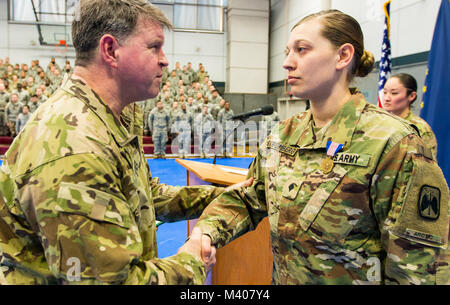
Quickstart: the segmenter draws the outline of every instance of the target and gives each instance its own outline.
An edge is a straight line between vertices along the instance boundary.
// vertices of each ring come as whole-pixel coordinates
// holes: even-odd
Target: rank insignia
[[[420,191],[418,202],[418,208],[420,216],[423,218],[431,220],[438,220],[440,213],[440,191],[438,188],[426,185],[423,185]]]

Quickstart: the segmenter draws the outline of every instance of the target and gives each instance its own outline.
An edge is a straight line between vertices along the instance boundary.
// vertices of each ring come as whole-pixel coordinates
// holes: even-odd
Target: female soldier
[[[328,10],[305,17],[292,29],[286,50],[287,56],[283,66],[288,72],[288,81],[295,97],[310,99],[311,108],[277,125],[261,147],[249,170],[254,179],[251,186],[224,193],[209,205],[197,223],[198,227],[219,247],[250,230],[254,229],[264,216],[269,216],[272,249],[274,259],[272,281],[276,284],[432,284],[446,279],[446,264],[439,264],[438,257],[446,247],[448,236],[448,189],[441,170],[424,148],[424,144],[413,128],[395,116],[366,102],[362,94],[350,94],[349,83],[354,76],[365,76],[373,69],[373,55],[364,49],[362,32],[356,20],[340,11]]]
[[[417,128],[421,137],[429,149],[431,149],[434,158],[436,161],[437,145],[436,138],[431,128],[425,120],[412,113],[411,106],[417,98],[417,83],[414,77],[408,74],[400,73],[389,78],[384,87],[383,92],[384,109],[391,113],[401,117],[415,125]]]

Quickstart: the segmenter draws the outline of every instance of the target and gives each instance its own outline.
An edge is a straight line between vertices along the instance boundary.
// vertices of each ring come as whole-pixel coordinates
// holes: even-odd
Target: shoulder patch
[[[433,186],[423,185],[421,188],[418,200],[418,207],[419,213],[422,218],[433,220],[438,220],[440,213],[440,201],[441,193],[439,189]]]
[[[448,213],[449,203],[449,190],[442,172],[435,162],[429,162],[422,156],[412,156],[413,168],[409,182],[402,188],[401,192],[405,194],[403,199],[401,211],[394,225],[390,230],[394,235],[426,245],[445,249],[448,243],[449,221]]]

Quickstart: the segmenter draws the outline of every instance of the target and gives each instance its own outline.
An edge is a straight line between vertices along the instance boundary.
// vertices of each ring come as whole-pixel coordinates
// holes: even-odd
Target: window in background
[[[204,31],[223,32],[224,8],[227,8],[227,0],[149,0],[152,4],[169,5],[173,7],[173,24],[176,29],[197,31]],[[9,18],[11,21],[22,22],[59,23],[71,23],[79,0],[9,0],[10,6],[10,13]]]
[[[29,1],[21,0],[9,0],[10,6],[10,13],[9,17],[11,21],[24,22],[31,22],[54,23],[71,23],[72,21],[75,8],[79,1],[80,0],[27,0]]]
[[[227,6],[227,0],[156,0],[151,2],[155,4],[168,4],[173,5],[173,14],[174,18],[173,23],[175,29],[185,30],[223,32],[223,28],[224,10]]]

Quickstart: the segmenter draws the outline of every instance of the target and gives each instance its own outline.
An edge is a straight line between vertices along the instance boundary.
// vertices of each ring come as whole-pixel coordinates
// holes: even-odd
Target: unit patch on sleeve
[[[418,200],[418,208],[420,216],[427,219],[434,220],[438,220],[440,213],[440,191],[438,188],[426,185],[423,185],[420,191],[420,194]]]

